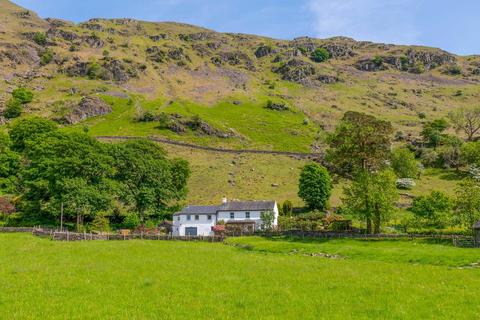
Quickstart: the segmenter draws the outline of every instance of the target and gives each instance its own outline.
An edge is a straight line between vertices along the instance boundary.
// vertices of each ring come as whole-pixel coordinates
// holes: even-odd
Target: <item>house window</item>
[[[181,217],[179,215],[177,218],[177,221],[180,221]]]
[[[187,220],[190,221],[191,219],[191,215],[187,215]]]
[[[231,212],[230,215],[230,219],[234,219],[235,217],[235,216],[234,212]]]
[[[246,212],[245,214],[245,218],[248,219],[250,219],[250,212]]]
[[[195,215],[195,220],[199,220],[199,215]]]
[[[207,220],[211,220],[211,215],[207,215]]]

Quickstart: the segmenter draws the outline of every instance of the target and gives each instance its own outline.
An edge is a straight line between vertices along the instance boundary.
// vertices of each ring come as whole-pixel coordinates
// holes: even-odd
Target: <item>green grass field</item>
[[[458,267],[480,260],[478,251],[422,242],[337,240],[325,242],[298,242],[281,239],[269,240],[250,238],[229,239],[229,244],[155,241],[97,242],[62,243],[33,237],[27,234],[0,234],[0,310],[2,319],[333,319],[472,319],[480,317],[480,297],[477,292],[480,285],[480,269]],[[302,255],[307,252],[338,253],[342,258],[332,259]],[[232,246],[239,243],[246,245],[248,249]]]

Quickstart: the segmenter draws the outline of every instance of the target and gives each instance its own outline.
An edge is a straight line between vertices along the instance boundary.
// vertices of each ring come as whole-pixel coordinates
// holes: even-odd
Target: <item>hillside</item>
[[[68,130],[87,130],[93,136],[158,136],[197,144],[238,149],[244,148],[268,150],[306,152],[322,152],[322,133],[332,129],[345,111],[354,110],[368,113],[393,122],[398,138],[415,139],[423,120],[441,118],[457,107],[477,105],[480,97],[480,56],[459,56],[434,48],[361,42],[341,37],[326,39],[298,38],[290,41],[273,39],[251,35],[222,33],[194,26],[176,23],[156,23],[124,19],[94,19],[78,24],[56,19],[41,19],[35,13],[5,0],[0,0],[0,78],[0,110],[4,106],[14,88],[24,86],[34,91],[34,101],[27,106],[22,116],[34,114],[57,120]],[[279,200],[292,199],[296,201],[296,181],[299,169],[305,160],[266,155],[240,157],[168,147],[171,153],[186,157],[194,168],[190,196],[191,201],[218,202],[223,192],[235,198],[273,197]],[[325,49],[331,59],[316,63],[311,55],[319,48]],[[2,117],[0,123],[7,127],[9,120]],[[436,183],[446,183],[449,190],[452,182],[447,180]],[[438,175],[424,177],[436,181]]]

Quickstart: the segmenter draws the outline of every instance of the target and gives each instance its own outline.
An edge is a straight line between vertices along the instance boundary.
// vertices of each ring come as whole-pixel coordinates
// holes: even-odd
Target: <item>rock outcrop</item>
[[[90,97],[84,97],[77,106],[74,107],[72,111],[65,116],[61,121],[67,124],[75,124],[85,120],[92,117],[103,115],[107,114],[112,112],[112,108],[102,100],[94,95]]]

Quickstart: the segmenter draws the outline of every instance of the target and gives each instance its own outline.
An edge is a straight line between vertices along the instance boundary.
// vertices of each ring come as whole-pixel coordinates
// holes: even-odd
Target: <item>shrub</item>
[[[33,93],[29,90],[25,88],[21,87],[16,89],[12,92],[12,97],[17,100],[22,104],[27,104],[33,101]]]
[[[444,226],[447,224],[450,217],[449,216],[453,207],[453,203],[451,199],[445,194],[441,192],[437,191],[432,191],[429,195],[425,196],[421,196],[414,199],[411,209],[410,209],[421,222],[426,225],[431,226]]]
[[[424,165],[426,167],[434,167],[438,164],[438,160],[439,156],[437,152],[435,150],[423,148],[421,151],[420,159],[423,166]]]
[[[421,74],[425,72],[425,67],[423,63],[419,62],[418,62],[414,64],[414,65],[410,70],[410,72],[417,74]]]
[[[325,61],[329,59],[330,57],[330,53],[324,48],[317,48],[312,52],[311,59],[314,61],[320,63]]]
[[[129,213],[124,219],[123,224],[125,228],[133,230],[137,228],[140,224],[140,219],[138,215],[133,213]]]
[[[41,32],[36,32],[33,37],[33,41],[39,45],[43,46],[46,45],[47,41],[47,38],[45,33]]]
[[[40,60],[40,65],[44,66],[50,63],[53,59],[54,55],[53,51],[49,50],[47,50],[41,55]]]
[[[90,225],[90,230],[93,231],[101,232],[102,233],[110,231],[110,223],[105,213],[101,212],[98,212],[95,218]]]
[[[291,216],[293,211],[293,205],[291,201],[287,200],[283,202],[282,209],[282,214],[285,216]]]
[[[16,98],[12,98],[6,103],[6,107],[3,113],[4,117],[8,119],[18,118],[21,114],[23,109],[22,105],[19,100],[15,99]]]
[[[379,56],[375,56],[375,58],[371,61],[377,66],[381,66],[383,63],[383,57]]]
[[[104,71],[102,66],[95,62],[92,62],[91,64],[90,62],[87,68],[87,76],[91,79],[93,80],[98,79],[102,77]]]
[[[416,186],[416,184],[414,180],[410,178],[402,178],[396,180],[396,187],[399,189],[409,190]]]
[[[419,173],[419,167],[414,155],[411,151],[404,147],[402,148],[397,148],[392,151],[391,160],[392,169],[393,169],[398,178],[416,178]]]

